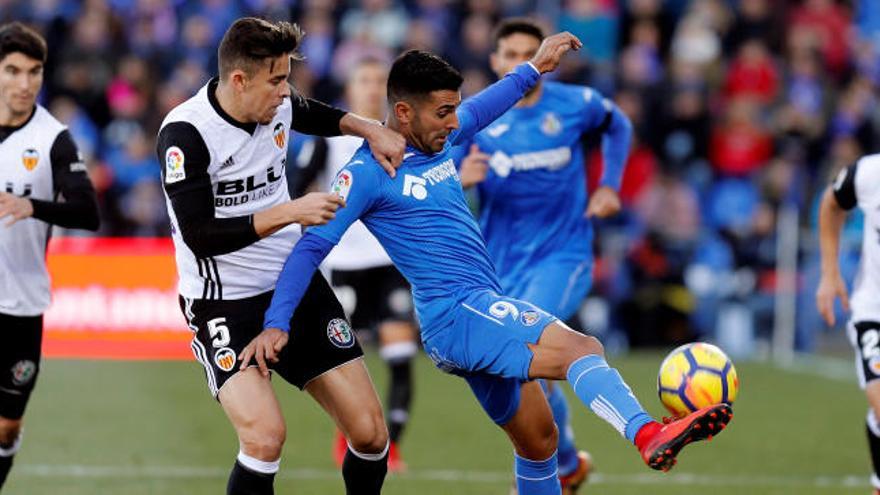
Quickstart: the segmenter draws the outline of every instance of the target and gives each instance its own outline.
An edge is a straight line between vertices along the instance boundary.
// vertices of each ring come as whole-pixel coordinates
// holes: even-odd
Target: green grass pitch
[[[28,411],[24,444],[3,495],[190,494],[224,494],[226,477],[238,445],[221,409],[209,397],[201,368],[194,362],[99,362],[46,360]],[[686,448],[675,469],[666,475],[654,473],[642,464],[635,449],[575,400],[571,400],[573,423],[580,445],[592,452],[598,468],[593,482],[582,491],[588,494],[751,494],[868,494],[869,463],[864,432],[865,401],[854,379],[825,378],[821,368],[795,372],[778,370],[770,365],[744,362],[737,365],[742,385],[732,424],[714,441]],[[387,478],[385,494],[507,494],[513,458],[506,437],[482,413],[463,380],[439,372],[421,355],[417,362],[415,407],[402,449],[410,472]],[[278,494],[343,494],[342,482],[329,457],[333,426],[308,397],[280,380],[275,380],[288,423],[288,439],[276,488]],[[611,359],[646,407],[658,417],[663,412],[655,393],[655,373],[663,356],[658,353],[639,353]],[[383,392],[387,373],[373,352],[367,362],[379,390]]]

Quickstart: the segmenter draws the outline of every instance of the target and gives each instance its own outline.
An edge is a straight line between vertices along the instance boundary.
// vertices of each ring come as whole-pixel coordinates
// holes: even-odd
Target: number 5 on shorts
[[[213,347],[218,348],[228,346],[231,340],[228,327],[226,325],[226,317],[219,317],[208,321],[207,326],[212,342]]]

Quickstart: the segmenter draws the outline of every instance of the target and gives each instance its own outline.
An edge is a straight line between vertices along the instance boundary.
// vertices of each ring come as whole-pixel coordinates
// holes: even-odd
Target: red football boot
[[[341,468],[343,464],[345,456],[348,450],[347,440],[340,430],[337,430],[332,452],[334,463],[335,461],[336,466]]]
[[[636,441],[643,459],[650,467],[657,470],[668,471],[676,463],[676,457],[682,448],[690,443],[703,440],[710,440],[724,429],[733,416],[731,407],[727,404],[720,404],[703,408],[683,418],[661,425],[657,423],[648,424],[640,430]],[[645,439],[639,438],[643,431],[651,435]],[[652,434],[646,428],[654,430]]]
[[[388,459],[387,464],[389,473],[404,473],[407,469],[407,465],[402,459],[399,448],[396,442],[391,442],[389,446]]]

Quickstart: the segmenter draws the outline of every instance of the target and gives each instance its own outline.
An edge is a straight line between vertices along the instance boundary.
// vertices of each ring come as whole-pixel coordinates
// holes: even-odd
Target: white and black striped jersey
[[[97,230],[99,221],[95,192],[86,172],[86,167],[66,127],[58,121],[42,106],[37,105],[30,117],[24,124],[14,127],[0,127],[0,191],[29,198],[33,206],[33,217],[18,221],[9,228],[5,224],[10,217],[0,219],[0,313],[17,316],[36,316],[42,314],[50,304],[50,284],[45,260],[51,225]],[[63,196],[65,202],[57,202],[59,196]]]
[[[863,211],[864,215],[862,250],[859,268],[856,276],[850,301],[852,321],[880,321],[880,153],[863,157],[852,165],[841,171],[833,185],[833,193],[838,204],[844,209],[849,210],[857,206]]]
[[[342,111],[299,96],[284,101],[269,125],[237,122],[221,108],[215,95],[218,83],[215,77],[194,96],[171,111],[162,123],[158,136],[157,151],[163,167],[162,178],[171,225],[179,277],[179,293],[187,299],[242,299],[272,290],[283,264],[300,235],[300,225],[290,225],[262,239],[257,236],[252,223],[254,214],[289,200],[285,171],[289,131],[292,127],[300,132],[327,135],[338,135]]]

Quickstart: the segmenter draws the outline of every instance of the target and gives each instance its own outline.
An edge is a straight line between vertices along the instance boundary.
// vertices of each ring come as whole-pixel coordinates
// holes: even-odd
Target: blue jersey
[[[479,220],[491,257],[501,275],[503,288],[513,297],[528,297],[515,288],[525,286],[532,271],[539,270],[548,262],[561,259],[589,262],[591,258],[592,229],[590,220],[585,216],[588,200],[586,187],[587,182],[581,136],[587,132],[597,131],[605,133],[603,152],[606,164],[602,184],[618,189],[630,142],[631,126],[619,109],[592,89],[555,82],[545,82],[538,102],[532,106],[512,108],[479,134],[475,140],[482,152],[491,155],[487,177],[478,187],[480,205]],[[555,302],[546,309],[554,309]]]
[[[309,258],[303,253],[317,236],[331,246],[337,243],[349,226],[359,218],[380,242],[398,268],[410,283],[424,338],[452,324],[453,307],[476,291],[501,292],[501,287],[479,228],[470,212],[462,190],[455,164],[462,159],[473,136],[518,101],[527,90],[537,82],[539,74],[530,64],[523,64],[508,76],[462,104],[457,111],[460,128],[450,134],[442,152],[430,154],[409,147],[395,178],[389,177],[375,161],[367,144],[360,148],[349,163],[337,175],[332,188],[346,199],[346,206],[337,211],[335,219],[325,225],[309,229],[288,260],[288,264],[300,262]],[[283,269],[266,322],[267,327],[284,328],[301,296],[290,297],[290,291],[302,291],[310,276],[297,266]],[[313,253],[320,257],[330,250],[320,244]],[[308,266],[320,261],[313,258]]]
[[[343,181],[351,187],[346,194],[347,206],[338,211],[335,219],[326,225],[309,229],[309,233],[319,236],[332,243],[337,243],[350,224],[359,218],[380,242],[398,268],[411,284],[416,307],[422,327],[427,332],[444,323],[443,315],[448,314],[461,296],[475,290],[487,289],[500,292],[500,285],[479,229],[464,198],[455,164],[468,151],[465,146],[448,144],[442,153],[429,155],[410,149],[395,179],[391,178],[376,164],[368,147],[362,147],[337,178],[336,183]]]

